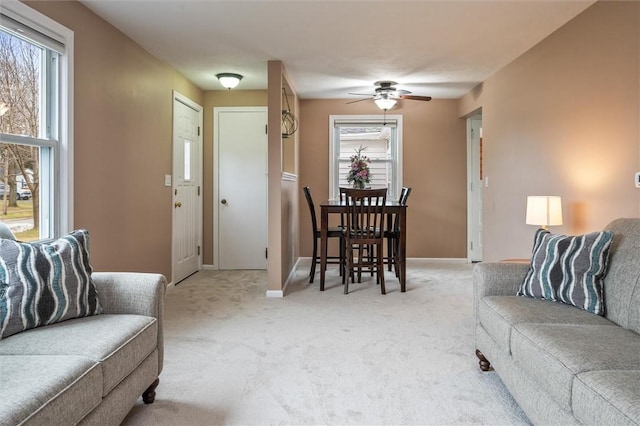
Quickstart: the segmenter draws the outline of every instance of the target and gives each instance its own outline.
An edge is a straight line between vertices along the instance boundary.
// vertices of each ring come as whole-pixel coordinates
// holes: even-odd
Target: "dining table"
[[[384,211],[385,215],[398,215],[399,221],[398,259],[396,267],[398,270],[398,277],[400,284],[401,292],[406,292],[406,220],[407,204],[402,204],[396,200],[386,200]],[[320,290],[324,292],[325,276],[325,271],[327,263],[327,255],[329,216],[331,214],[345,214],[347,211],[345,202],[338,200],[328,200],[320,203],[321,217],[320,230],[321,238],[320,245],[321,251],[320,255],[321,259],[320,270]]]

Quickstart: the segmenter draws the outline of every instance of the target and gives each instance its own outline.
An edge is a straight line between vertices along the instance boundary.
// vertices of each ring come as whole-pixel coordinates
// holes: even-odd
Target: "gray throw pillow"
[[[578,236],[555,235],[546,230],[540,229],[536,232],[530,267],[517,295],[551,300],[569,304],[599,315],[603,315],[605,311],[603,284],[603,279],[607,271],[608,256],[613,237],[612,232],[606,231],[596,232]]]
[[[25,330],[74,318],[98,314],[102,312],[95,287],[91,280],[92,268],[89,261],[88,234],[87,230],[79,230],[71,233],[53,242],[24,243],[6,239],[0,239],[0,339]]]

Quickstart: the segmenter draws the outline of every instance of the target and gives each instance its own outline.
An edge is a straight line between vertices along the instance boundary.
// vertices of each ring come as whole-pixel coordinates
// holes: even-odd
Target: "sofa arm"
[[[164,299],[167,283],[165,278],[162,274],[119,272],[94,272],[91,278],[97,290],[99,300],[105,314],[132,314],[148,316],[156,318],[158,323],[158,332],[157,347],[159,356],[158,363],[158,375],[162,371],[163,363],[163,315]]]
[[[487,296],[500,295],[515,295],[524,279],[529,267],[529,263],[495,262],[483,262],[475,265],[473,272],[474,296],[477,299]]]
[[[480,300],[485,296],[515,296],[529,268],[529,263],[497,262],[482,262],[475,265],[473,272],[473,288],[474,294],[473,309],[475,325],[474,330],[474,339],[477,350],[478,348],[476,331],[480,324],[478,313]]]
[[[99,300],[105,314],[137,314],[159,318],[162,314],[161,309],[166,287],[166,280],[163,275],[146,273],[108,272],[94,272],[92,276],[92,280],[96,287]]]

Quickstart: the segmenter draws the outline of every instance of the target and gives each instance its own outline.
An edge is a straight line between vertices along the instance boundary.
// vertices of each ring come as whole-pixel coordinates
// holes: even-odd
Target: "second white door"
[[[214,183],[214,197],[215,233],[214,254],[219,269],[266,269],[267,229],[267,107],[248,107],[226,108],[214,108],[214,145],[218,148],[215,157],[217,182]]]

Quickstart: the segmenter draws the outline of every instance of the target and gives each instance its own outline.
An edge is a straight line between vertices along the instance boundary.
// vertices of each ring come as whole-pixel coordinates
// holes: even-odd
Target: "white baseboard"
[[[295,277],[300,260],[299,257],[296,262],[292,268],[286,280],[282,290],[267,290],[266,297],[277,298],[283,298],[290,283],[292,283]]]
[[[412,261],[419,261],[440,262],[452,262],[457,263],[461,262],[463,263],[467,263],[467,258],[407,258],[407,262]]]
[[[467,262],[467,258],[407,258],[407,261],[418,261],[451,262]],[[312,257],[300,257],[297,262],[298,266],[302,266],[309,267]]]
[[[218,268],[214,265],[204,265],[203,263],[202,268],[204,270],[218,270]]]

